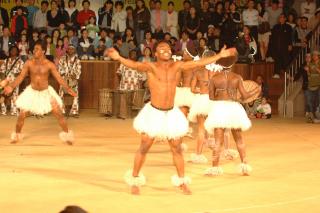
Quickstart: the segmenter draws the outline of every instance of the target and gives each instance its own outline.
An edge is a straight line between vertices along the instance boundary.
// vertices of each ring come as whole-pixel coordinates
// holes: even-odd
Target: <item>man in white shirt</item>
[[[279,7],[279,1],[277,0],[273,0],[270,8],[269,6],[266,10],[267,11],[269,15],[269,19],[268,19],[270,26],[271,30],[274,26],[274,25],[278,24],[278,19],[279,21],[280,14],[282,14],[282,8]]]
[[[316,10],[316,5],[314,1],[312,0],[307,0],[303,2],[302,1],[300,8],[301,17],[302,16],[307,17],[309,19],[313,16]]]
[[[156,39],[161,40],[163,39],[163,33],[165,30],[167,22],[166,19],[166,12],[162,10],[161,9],[161,1],[159,0],[157,0],[155,4],[155,9],[151,11],[151,22],[150,20],[151,25],[151,29]]]
[[[250,29],[251,34],[257,42],[258,38],[258,30],[259,20],[258,22],[259,16],[259,12],[255,9],[254,8],[255,4],[254,0],[249,0],[248,3],[248,9],[244,10],[242,15],[243,17],[243,19],[244,25],[248,26]]]

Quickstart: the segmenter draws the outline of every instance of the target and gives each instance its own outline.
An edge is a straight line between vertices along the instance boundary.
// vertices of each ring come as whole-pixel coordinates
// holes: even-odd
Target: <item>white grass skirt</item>
[[[162,111],[155,108],[148,102],[139,113],[135,119],[133,125],[135,130],[141,134],[143,133],[147,134],[150,138],[165,139],[177,139],[182,137],[186,135],[188,131],[188,121],[184,115],[179,109],[180,108],[175,107],[171,110],[167,111]]]
[[[248,117],[243,107],[240,103],[232,101],[212,101],[210,105],[210,111],[208,116],[205,122],[205,129],[210,133],[212,133],[215,128],[241,129],[243,131],[248,130],[251,126],[251,122]]]
[[[210,108],[210,102],[209,95],[207,94],[196,94],[192,105],[189,112],[188,117],[189,121],[194,122],[194,123],[197,122],[197,116],[202,115],[207,116],[209,112]]]
[[[54,89],[50,86],[48,86],[48,89],[40,91],[36,90],[34,90],[30,85],[26,87],[26,88],[19,96],[16,101],[16,103],[17,107],[21,110],[27,111],[31,113],[39,115],[43,115],[48,113],[52,111],[52,100],[56,100],[59,106],[62,107],[62,101],[61,99]]]
[[[184,106],[191,107],[192,104],[195,96],[195,94],[191,92],[191,88],[187,87],[176,87],[176,92],[175,96],[174,105],[178,107],[182,107]]]

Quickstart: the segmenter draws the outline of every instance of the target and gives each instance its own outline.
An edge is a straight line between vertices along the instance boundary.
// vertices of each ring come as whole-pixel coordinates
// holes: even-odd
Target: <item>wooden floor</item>
[[[253,128],[243,135],[247,144],[247,151],[253,170],[252,175],[248,177],[238,175],[235,169],[240,160],[230,161],[222,161],[222,166],[225,172],[224,176],[212,178],[203,176],[203,172],[209,165],[196,165],[186,162],[186,172],[193,180],[191,187],[194,195],[188,196],[182,195],[178,190],[171,186],[170,178],[175,172],[171,162],[171,157],[167,144],[155,144],[152,148],[142,172],[147,176],[147,184],[143,187],[141,196],[133,196],[128,193],[129,189],[123,180],[124,173],[132,167],[132,160],[139,142],[139,137],[132,128],[132,120],[105,119],[92,112],[84,112],[79,119],[68,119],[70,126],[74,131],[77,139],[74,146],[68,146],[62,143],[58,138],[59,129],[53,117],[48,117],[38,120],[32,117],[27,120],[24,130],[26,137],[22,143],[15,145],[9,145],[9,136],[15,124],[15,117],[0,117],[0,212],[7,213],[57,213],[68,205],[78,205],[92,213],[125,212],[211,213],[216,212],[258,213],[263,212],[269,213],[320,212],[320,125],[306,124],[303,119],[286,120],[278,118],[253,121]],[[190,148],[184,156],[187,161],[196,141],[190,139],[184,139]],[[204,154],[210,159],[210,150],[206,149]]]

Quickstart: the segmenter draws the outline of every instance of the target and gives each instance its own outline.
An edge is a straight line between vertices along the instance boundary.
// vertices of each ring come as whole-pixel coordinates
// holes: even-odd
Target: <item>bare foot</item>
[[[13,140],[9,143],[13,144],[17,144],[18,142],[18,140]]]
[[[140,188],[137,186],[131,186],[131,194],[134,195],[140,195]]]
[[[183,184],[179,186],[180,190],[182,191],[184,195],[190,195],[193,193],[191,191],[186,184]]]
[[[72,145],[74,144],[70,141],[66,141],[67,145],[73,146]]]

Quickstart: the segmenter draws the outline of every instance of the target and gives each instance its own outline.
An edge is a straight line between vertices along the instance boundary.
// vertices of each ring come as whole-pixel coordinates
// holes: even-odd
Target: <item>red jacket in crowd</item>
[[[84,26],[85,25],[85,21],[89,20],[90,17],[96,17],[95,14],[95,12],[91,10],[86,10],[88,11],[82,10],[78,13],[77,18],[77,22],[78,22],[80,26]]]
[[[21,33],[23,29],[27,29],[28,27],[27,18],[25,16],[21,15],[22,16],[17,15],[12,18],[11,27],[11,31],[12,35],[20,34]]]

